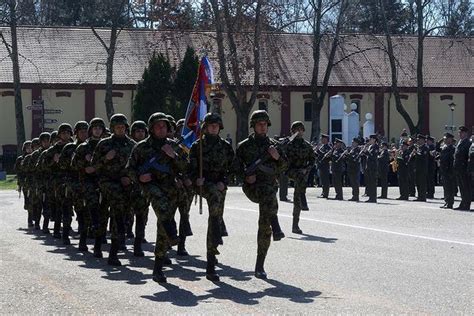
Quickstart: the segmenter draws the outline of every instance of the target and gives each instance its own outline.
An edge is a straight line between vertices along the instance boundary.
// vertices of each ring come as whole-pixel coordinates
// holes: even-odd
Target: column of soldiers
[[[53,238],[62,239],[63,245],[70,245],[71,223],[75,212],[78,223],[79,242],[78,250],[88,252],[88,238],[94,238],[93,257],[102,258],[102,245],[107,243],[107,226],[110,222],[110,247],[107,264],[120,267],[119,251],[124,250],[127,236],[134,236],[133,253],[136,257],[144,256],[142,245],[145,241],[145,226],[148,220],[148,209],[151,204],[157,218],[157,231],[153,277],[156,282],[167,282],[162,266],[170,263],[167,253],[172,246],[178,245],[177,255],[188,256],[185,246],[186,238],[193,235],[189,219],[191,201],[196,193],[207,200],[209,208],[206,277],[212,281],[220,280],[215,268],[217,263],[218,247],[223,244],[223,238],[228,235],[224,220],[224,205],[229,177],[236,175],[244,182],[243,191],[250,200],[259,204],[259,227],[257,236],[258,246],[255,274],[256,278],[266,278],[264,264],[272,235],[275,242],[285,237],[280,227],[277,215],[278,205],[276,195],[279,176],[287,166],[287,159],[279,143],[267,136],[268,128],[271,124],[268,114],[264,110],[252,113],[250,126],[255,130],[247,139],[240,143],[236,155],[231,145],[218,135],[223,128],[222,119],[216,114],[206,114],[202,127],[202,136],[188,151],[182,147],[180,133],[184,120],[176,121],[170,116],[159,112],[150,116],[148,123],[137,121],[130,125],[124,115],[116,114],[111,117],[108,131],[102,118],[94,118],[88,123],[84,121],[77,122],[73,128],[68,124],[61,124],[56,132],[51,133],[43,132],[38,138],[24,144],[23,155],[18,158],[16,165],[19,187],[24,196],[24,207],[28,212],[28,226],[49,235],[49,223],[54,221]],[[301,203],[295,210],[307,207],[302,185]],[[297,168],[306,169],[312,165],[312,161],[303,162]],[[305,144],[301,134],[295,142],[297,146]],[[179,226],[175,220],[175,214],[178,210],[180,215]],[[135,222],[135,235],[131,227]],[[293,226],[298,227],[298,220]]]

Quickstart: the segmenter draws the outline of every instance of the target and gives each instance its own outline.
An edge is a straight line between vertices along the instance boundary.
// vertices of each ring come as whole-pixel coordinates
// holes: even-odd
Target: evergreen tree
[[[135,95],[132,111],[133,120],[142,120],[146,122],[151,114],[158,112],[170,113],[171,107],[172,76],[173,70],[169,62],[161,53],[159,54],[153,53],[153,55],[149,62],[148,66],[143,73],[142,80],[138,82],[136,97]]]
[[[174,88],[175,108],[173,112],[174,116],[178,119],[184,117],[193,88],[197,77],[198,68],[199,62],[198,58],[195,53],[194,49],[188,46],[183,59],[180,64],[179,69],[177,72],[175,81],[174,82]]]

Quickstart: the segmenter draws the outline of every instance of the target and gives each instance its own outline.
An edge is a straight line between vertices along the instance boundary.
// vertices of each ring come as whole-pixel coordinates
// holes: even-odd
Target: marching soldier
[[[388,187],[388,175],[390,164],[390,155],[388,151],[388,143],[386,142],[382,142],[382,144],[380,152],[377,158],[378,160],[378,177],[380,182],[381,188],[381,195],[377,198],[386,199],[387,199]]]
[[[352,198],[348,201],[359,201],[359,189],[360,185],[359,181],[360,171],[360,146],[361,140],[358,138],[353,138],[351,147],[345,157],[347,172],[349,179],[350,184],[352,188]]]
[[[21,163],[21,170],[25,176],[24,181],[24,193],[25,197],[27,197],[25,206],[28,213],[28,228],[34,227],[34,220],[33,205],[34,197],[33,199],[35,188],[35,181],[33,172],[31,170],[31,165],[32,155],[36,150],[40,148],[39,138],[34,138],[31,142],[31,152],[25,156]]]
[[[321,198],[328,198],[330,185],[330,167],[329,163],[331,159],[330,160],[330,155],[332,148],[329,142],[329,136],[325,134],[321,134],[321,145],[317,148],[316,152],[318,161],[319,177],[321,182],[322,187],[322,191]]]
[[[33,210],[35,226],[35,229],[40,230],[40,225],[41,216],[43,209],[43,201],[44,203],[43,195],[45,180],[44,173],[38,167],[39,160],[42,153],[46,151],[50,146],[50,142],[51,136],[49,132],[44,132],[39,135],[40,146],[37,150],[32,153],[32,157],[28,166],[28,170],[33,178],[34,179],[32,184],[33,190]],[[47,228],[49,223],[49,217],[48,222],[45,226],[46,217],[42,225]]]
[[[414,201],[426,201],[426,196],[427,188],[426,190],[427,182],[428,164],[428,160],[429,150],[425,143],[426,137],[423,135],[419,134],[417,138],[417,144],[416,148],[412,152],[410,159],[415,161],[415,171],[416,187],[418,195],[417,199]]]
[[[161,283],[166,283],[166,279],[162,270],[168,248],[172,245],[176,245],[179,241],[173,221],[173,211],[177,207],[180,182],[177,181],[177,175],[185,171],[187,160],[182,150],[175,141],[166,137],[171,129],[171,123],[164,113],[157,112],[151,115],[148,121],[148,127],[150,136],[136,145],[131,154],[127,166],[128,174],[133,181],[140,184],[145,195],[151,203],[152,207],[155,212],[157,219],[157,233],[155,251],[155,262],[153,272],[153,281]]]
[[[472,190],[470,181],[469,177],[468,166],[469,152],[471,144],[469,137],[469,129],[462,125],[459,129],[459,143],[457,144],[454,156],[454,169],[456,177],[458,183],[461,196],[461,202],[459,206],[454,209],[459,210],[469,211],[472,198]]]
[[[219,253],[217,246],[222,243],[221,228],[221,221],[223,216],[224,204],[228,182],[228,176],[231,169],[234,156],[234,152],[231,145],[219,136],[219,132],[223,129],[223,125],[221,117],[217,114],[213,113],[207,113],[202,126],[203,135],[202,140],[198,140],[192,144],[190,152],[190,175],[197,187],[198,192],[202,192],[202,196],[207,200],[209,211],[207,238],[207,256],[206,279],[213,281],[219,281],[219,275],[215,272],[216,257]],[[201,162],[202,163],[203,177],[199,178],[199,170]],[[200,157],[200,147],[202,144],[202,162]]]
[[[94,118],[89,122],[88,133],[89,138],[83,143],[78,146],[72,158],[71,167],[78,172],[81,190],[79,193],[82,197],[82,202],[84,206],[83,211],[83,224],[80,232],[81,236],[88,234],[88,227],[92,225],[95,239],[94,248],[94,257],[98,258],[102,258],[101,244],[105,240],[108,215],[100,206],[100,202],[99,179],[95,168],[91,166],[92,157],[95,149],[105,131],[105,122],[100,118]]]
[[[401,148],[397,152],[396,163],[397,161],[397,172],[399,188],[400,195],[396,200],[409,200],[409,165],[408,167],[410,154],[408,141],[401,142]]]
[[[87,221],[87,226],[84,225],[86,215],[86,211],[84,209],[83,197],[81,193],[82,188],[79,179],[79,174],[71,165],[72,158],[78,146],[86,140],[88,136],[88,130],[89,124],[84,121],[77,121],[74,127],[74,134],[76,138],[74,142],[71,142],[65,145],[61,152],[59,159],[59,167],[64,175],[64,199],[71,200],[77,218],[80,237],[78,249],[81,251],[88,251],[87,244],[87,232],[89,227],[90,221]]]
[[[288,161],[288,169],[287,171],[288,177],[294,181],[293,215],[292,233],[301,234],[303,233],[299,226],[299,221],[301,210],[308,210],[306,199],[306,188],[308,180],[308,176],[311,169],[315,162],[315,154],[310,143],[303,139],[305,128],[304,123],[300,121],[297,121],[292,124],[291,129],[292,134],[296,136],[287,144],[286,152]]]
[[[264,269],[264,263],[270,244],[271,236],[273,230],[273,241],[281,240],[284,236],[279,224],[277,215],[278,211],[278,201],[276,196],[278,189],[277,179],[280,173],[285,170],[287,166],[287,162],[283,152],[277,147],[278,143],[267,136],[269,126],[271,126],[271,122],[267,112],[263,110],[258,110],[253,112],[250,118],[250,126],[254,129],[254,133],[246,139],[239,143],[236,153],[235,166],[236,172],[244,178],[243,191],[248,198],[253,202],[259,204],[258,241],[256,266],[255,267],[255,277],[262,279],[266,279],[267,275]]]
[[[27,206],[28,204],[28,198],[27,193],[25,187],[27,173],[22,168],[22,163],[25,157],[31,153],[32,151],[31,145],[31,141],[25,141],[22,146],[22,155],[18,156],[15,162],[14,166],[14,170],[17,176],[17,181],[19,196],[23,191],[24,203],[24,210],[28,210]],[[32,219],[28,215],[28,227],[31,227]]]
[[[111,231],[111,246],[107,264],[114,266],[122,266],[117,256],[120,245],[124,245],[125,241],[125,220],[130,208],[130,199],[131,181],[125,168],[129,156],[135,144],[135,142],[126,135],[129,126],[127,118],[122,114],[114,114],[110,120],[110,128],[113,135],[101,140],[97,145],[94,152],[91,165],[95,170],[99,177],[99,183],[101,194],[105,195],[109,204],[110,209]]]
[[[453,207],[456,185],[456,176],[453,169],[455,148],[454,143],[454,135],[449,133],[445,133],[443,140],[444,140],[444,146],[440,148],[440,143],[438,143],[437,149],[439,152],[439,160],[441,176],[441,180],[443,185],[444,198],[445,204],[439,208],[448,209],[452,209]]]
[[[376,133],[369,136],[369,140],[362,151],[361,150],[361,155],[366,156],[366,161],[364,173],[365,177],[365,183],[367,190],[367,194],[369,198],[366,202],[373,203],[377,203],[377,159],[379,154],[378,139]]]
[[[336,138],[331,156],[332,165],[331,165],[333,180],[333,184],[336,194],[335,200],[343,200],[343,183],[344,163],[343,156],[345,151],[343,145],[344,147],[344,142],[340,139]]]

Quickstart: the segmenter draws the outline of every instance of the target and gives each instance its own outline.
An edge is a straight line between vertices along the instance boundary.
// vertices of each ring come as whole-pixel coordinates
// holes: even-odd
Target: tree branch
[[[94,26],[91,26],[91,29],[93,33],[100,42],[105,49],[108,54],[109,52],[109,48],[101,37],[97,32],[98,31],[96,31]]]

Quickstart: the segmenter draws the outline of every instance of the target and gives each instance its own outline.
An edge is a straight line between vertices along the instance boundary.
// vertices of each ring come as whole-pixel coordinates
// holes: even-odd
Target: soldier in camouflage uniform
[[[78,174],[80,185],[80,189],[79,196],[75,197],[76,202],[84,205],[82,217],[84,222],[82,226],[81,235],[88,233],[87,228],[92,224],[95,239],[94,248],[94,257],[98,258],[102,258],[101,246],[106,234],[108,215],[105,211],[101,212],[100,201],[100,195],[98,179],[96,171],[91,165],[92,157],[95,149],[105,131],[105,122],[100,118],[94,118],[89,122],[88,133],[89,138],[85,142],[78,145],[72,158],[71,166]]]
[[[331,156],[331,165],[333,180],[333,184],[336,194],[335,200],[343,200],[343,184],[344,162],[343,155],[345,151],[343,146],[345,145],[342,140],[336,138],[334,144],[333,150]]]
[[[46,205],[51,208],[54,204],[58,206],[56,210],[53,236],[56,238],[62,238],[64,245],[69,245],[70,241],[69,236],[71,227],[72,215],[72,196],[66,197],[66,175],[65,171],[60,169],[59,160],[63,148],[71,141],[71,137],[73,133],[72,128],[69,124],[63,123],[58,127],[57,142],[45,152],[41,163],[43,171],[47,174],[51,184],[47,191],[45,198],[47,202]],[[49,214],[45,214],[45,223],[49,218]],[[61,221],[63,225],[62,234],[61,236]],[[48,210],[44,207],[44,214]]]
[[[176,208],[178,201],[179,188],[180,184],[177,179],[177,175],[185,171],[187,160],[182,150],[175,141],[167,137],[168,133],[171,128],[171,124],[165,114],[159,112],[151,115],[148,122],[148,126],[150,135],[146,140],[139,143],[133,150],[129,159],[127,167],[130,178],[135,182],[140,184],[145,195],[151,203],[157,218],[157,234],[155,250],[155,263],[153,271],[153,281],[165,283],[166,279],[162,270],[166,254],[170,245],[176,245],[179,241],[175,227],[173,227],[173,212]]]
[[[360,145],[362,141],[358,138],[353,138],[351,148],[347,152],[344,157],[346,164],[347,172],[349,180],[352,190],[352,197],[348,201],[359,201],[359,193],[360,183],[359,179],[360,173]]]
[[[144,253],[142,249],[142,243],[145,237],[145,227],[147,222],[149,209],[149,203],[138,182],[132,182],[131,199],[131,207],[132,217],[136,216],[135,227],[134,252],[134,256],[139,257],[143,257]],[[147,124],[142,121],[135,121],[131,126],[131,137],[135,142],[139,143],[148,137],[148,131]]]
[[[321,134],[321,144],[316,150],[318,165],[320,183],[322,187],[322,191],[321,198],[328,198],[330,185],[330,167],[329,163],[331,159],[330,157],[330,153],[333,149],[329,143],[329,136],[325,134]]]
[[[207,200],[209,211],[207,237],[207,256],[206,279],[213,281],[219,281],[219,275],[215,272],[216,257],[219,253],[217,246],[222,243],[221,228],[221,220],[223,216],[225,199],[228,182],[228,177],[232,164],[234,156],[234,152],[231,145],[219,136],[219,132],[223,129],[223,125],[221,117],[217,114],[213,113],[208,113],[204,118],[202,127],[203,135],[202,140],[198,140],[193,143],[190,152],[190,176],[197,187],[197,191]],[[199,172],[201,163],[202,163],[203,177],[199,178]],[[202,141],[202,162],[200,159],[200,151]]]
[[[84,225],[85,210],[82,193],[82,188],[79,179],[79,175],[76,169],[71,164],[73,156],[77,147],[87,139],[88,135],[88,123],[84,121],[79,121],[75,124],[74,129],[75,141],[65,145],[61,152],[59,163],[60,170],[64,173],[64,199],[71,201],[72,199],[72,205],[76,214],[80,236],[79,245],[78,247],[80,251],[88,251],[87,244],[87,234],[88,226]]]
[[[286,153],[288,161],[288,169],[287,171],[288,177],[294,181],[293,213],[293,219],[292,232],[298,234],[302,234],[302,231],[299,227],[299,221],[301,210],[307,208],[306,199],[306,188],[308,180],[308,176],[311,169],[315,162],[315,154],[310,143],[303,138],[305,130],[304,122],[296,121],[291,126],[291,131],[294,136],[287,144],[285,153]]]
[[[34,138],[31,143],[31,153],[25,156],[22,162],[21,167],[22,171],[25,175],[25,182],[24,186],[26,191],[25,195],[28,197],[27,202],[26,208],[28,212],[28,219],[30,219],[29,223],[29,227],[34,227],[34,216],[33,209],[34,193],[36,189],[35,186],[35,181],[34,174],[31,169],[32,163],[31,163],[34,152],[40,148],[40,143],[39,138]]]
[[[101,140],[97,145],[94,151],[91,165],[95,170],[99,177],[99,184],[101,193],[107,198],[110,208],[111,234],[111,246],[108,261],[108,265],[119,266],[122,265],[117,256],[120,245],[124,244],[126,231],[125,224],[126,217],[130,209],[130,205],[131,181],[127,174],[125,167],[135,142],[126,135],[127,130],[129,126],[127,118],[122,114],[114,114],[110,120],[110,128],[112,132],[112,136]]]
[[[256,278],[264,279],[267,277],[264,267],[264,263],[270,244],[272,233],[274,241],[281,240],[285,236],[280,227],[277,216],[278,210],[278,201],[276,196],[278,189],[278,185],[277,181],[279,174],[287,168],[287,160],[282,150],[277,147],[278,143],[267,136],[268,128],[272,124],[267,112],[263,110],[259,110],[252,113],[250,120],[250,126],[254,129],[254,133],[246,139],[239,143],[236,153],[235,165],[234,167],[237,174],[244,178],[243,191],[248,198],[253,202],[259,204],[259,208],[258,235],[257,240],[258,244],[255,271]]]
[[[388,151],[388,143],[386,142],[382,142],[380,151],[377,160],[378,158],[378,178],[380,182],[381,190],[381,195],[377,198],[386,199],[387,199],[388,189],[388,175],[390,164],[390,155]]]
[[[14,171],[16,172],[18,189],[20,196],[23,191],[24,203],[24,210],[28,210],[29,199],[27,194],[26,183],[26,179],[27,175],[25,171],[22,167],[22,163],[26,156],[32,153],[31,141],[25,141],[22,146],[22,154],[16,159],[14,167]],[[33,221],[30,213],[28,211],[28,227],[33,227]]]

